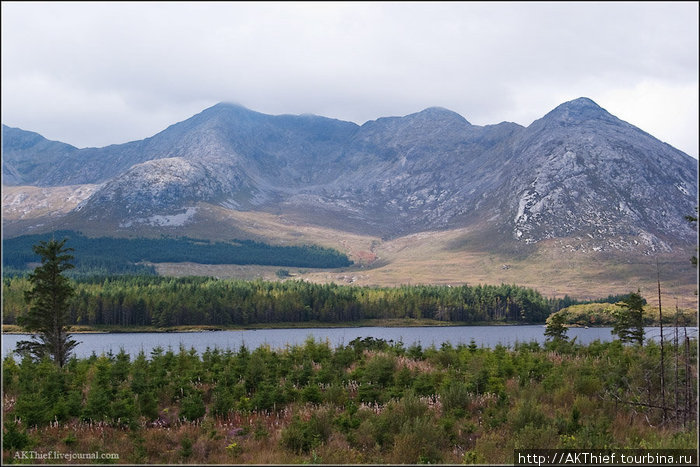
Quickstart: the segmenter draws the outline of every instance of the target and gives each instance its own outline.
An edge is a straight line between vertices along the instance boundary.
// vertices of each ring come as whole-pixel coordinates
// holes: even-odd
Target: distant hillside
[[[76,272],[80,274],[92,273],[107,274],[119,273],[136,274],[154,274],[153,268],[140,263],[190,262],[205,264],[245,264],[286,266],[316,268],[338,268],[350,266],[352,262],[343,254],[335,250],[313,246],[273,246],[248,240],[227,242],[213,242],[188,238],[131,239],[106,237],[90,238],[72,231],[59,231],[51,234],[21,236],[5,240],[3,244],[3,267],[16,271],[26,270],[28,266],[38,261],[38,257],[32,252],[32,246],[41,241],[46,241],[52,238],[69,238],[66,246],[74,249]]]

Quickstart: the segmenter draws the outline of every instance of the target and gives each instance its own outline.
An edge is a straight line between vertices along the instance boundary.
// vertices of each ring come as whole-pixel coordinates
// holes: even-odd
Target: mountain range
[[[439,232],[461,232],[445,247],[457,252],[473,246],[483,252],[529,254],[548,244],[571,251],[637,255],[688,254],[697,243],[697,230],[684,217],[696,213],[699,171],[695,159],[614,116],[586,97],[563,103],[527,127],[507,122],[483,126],[473,125],[458,113],[435,107],[402,117],[379,118],[362,125],[313,115],[268,115],[223,102],[144,140],[98,148],[78,148],[20,129],[2,125],[3,233],[5,237],[69,227],[101,235],[179,235],[184,232],[212,238],[256,237],[288,242],[272,230],[254,234],[251,226],[266,219],[288,226],[303,241],[302,228],[324,229],[350,237],[373,238],[374,245],[416,235],[440,237]],[[343,239],[330,242],[342,249]]]

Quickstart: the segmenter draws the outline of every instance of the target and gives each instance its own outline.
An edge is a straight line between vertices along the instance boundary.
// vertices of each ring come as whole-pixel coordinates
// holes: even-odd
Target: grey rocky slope
[[[683,217],[694,212],[697,201],[697,161],[637,128],[614,117],[586,97],[565,103],[526,128],[512,123],[476,127],[455,112],[435,107],[403,117],[382,118],[361,125],[310,115],[264,115],[230,103],[216,105],[145,140],[102,148],[81,149],[44,139],[35,134],[3,126],[3,184],[12,185],[58,186],[100,183],[100,187],[78,207],[72,218],[93,222],[115,221],[124,226],[159,216],[176,215],[203,201],[236,210],[262,211],[285,215],[300,222],[389,237],[424,231],[471,226],[493,240],[525,245],[552,238],[574,238],[594,249],[646,248],[667,250],[695,242],[695,232]]]

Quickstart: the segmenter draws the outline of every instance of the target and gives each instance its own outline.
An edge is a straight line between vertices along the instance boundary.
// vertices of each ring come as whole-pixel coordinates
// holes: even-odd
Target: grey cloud
[[[673,89],[698,83],[698,6],[694,3],[561,3],[383,2],[359,3],[215,3],[200,2],[146,3],[2,3],[3,123],[39,132],[76,145],[103,145],[138,139],[217,102],[233,101],[265,113],[315,113],[358,123],[388,115],[401,115],[437,105],[456,111],[475,124],[488,124],[510,119],[525,126],[567,98],[604,96],[637,88],[648,81]],[[657,135],[654,128],[642,128],[697,157],[697,133],[679,135]],[[648,109],[662,119],[689,119],[669,102],[668,108]],[[40,81],[39,88],[26,85]]]

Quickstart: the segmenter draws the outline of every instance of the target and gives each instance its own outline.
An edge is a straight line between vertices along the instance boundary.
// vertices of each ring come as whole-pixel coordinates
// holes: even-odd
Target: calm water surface
[[[403,342],[405,347],[417,343],[424,347],[439,346],[446,341],[453,345],[469,344],[472,339],[480,347],[493,347],[499,344],[512,347],[515,343],[544,342],[545,325],[520,325],[516,326],[398,327],[317,328],[214,331],[175,333],[115,333],[75,334],[71,336],[79,343],[74,352],[77,357],[88,357],[92,354],[117,353],[122,349],[134,357],[142,350],[149,356],[154,347],[170,348],[177,352],[181,346],[188,350],[193,348],[200,354],[208,348],[230,349],[237,351],[243,343],[251,350],[264,344],[279,350],[289,345],[302,345],[307,338],[312,337],[317,341],[328,341],[332,347],[346,345],[355,338],[371,337]],[[577,337],[577,343],[587,344],[595,340],[612,341],[611,327],[601,328],[569,328],[567,335],[571,338]],[[14,350],[17,341],[27,339],[28,335],[14,334],[2,335],[2,358]],[[659,339],[659,328],[645,328],[647,338]],[[673,339],[673,328],[664,329],[665,339]],[[698,329],[688,327],[688,335],[697,337]],[[684,336],[681,328],[680,337]]]

